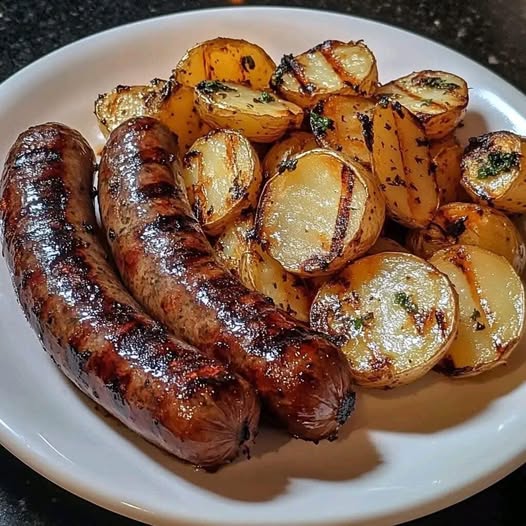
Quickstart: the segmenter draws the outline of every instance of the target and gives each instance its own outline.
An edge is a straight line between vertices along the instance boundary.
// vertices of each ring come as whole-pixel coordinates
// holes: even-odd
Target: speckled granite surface
[[[283,1],[281,5],[313,7],[343,12],[386,22],[424,35],[458,50],[490,68],[526,93],[526,0],[420,0],[341,0]],[[146,2],[127,0],[112,2],[101,0],[85,0],[79,5],[63,0],[17,0],[10,2],[0,1],[0,81],[46,53],[89,34],[128,22],[177,11],[239,3],[195,0],[178,2],[158,0]],[[0,526],[106,526],[129,526],[138,524],[95,507],[63,491],[30,470],[0,447]],[[412,522],[411,526],[526,526],[523,502],[526,491],[526,465],[498,484],[457,505],[425,518]],[[250,1],[246,5],[270,5],[278,2]]]

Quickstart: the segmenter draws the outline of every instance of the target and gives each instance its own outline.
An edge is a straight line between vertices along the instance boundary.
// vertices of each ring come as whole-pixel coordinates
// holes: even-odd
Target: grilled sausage
[[[3,225],[3,248],[23,310],[48,352],[66,376],[78,387],[126,425],[147,439],[188,462],[205,467],[214,467],[235,457],[244,443],[253,438],[259,414],[258,402],[252,387],[244,380],[226,369],[224,365],[169,335],[163,327],[145,314],[120,283],[97,236],[97,228],[91,196],[94,161],[93,151],[79,133],[59,124],[43,124],[21,134],[8,155],[0,188],[0,218]]]
[[[112,132],[103,152],[99,173],[99,200],[102,218],[118,269],[127,287],[152,315],[163,322],[177,335],[204,351],[213,351],[213,356],[230,365],[256,387],[264,404],[276,420],[286,426],[292,435],[306,439],[334,438],[338,429],[346,420],[353,409],[355,396],[351,386],[351,377],[346,359],[338,349],[321,336],[274,306],[271,300],[246,288],[218,262],[212,248],[191,210],[180,174],[176,157],[176,137],[155,119],[140,117],[128,121]]]

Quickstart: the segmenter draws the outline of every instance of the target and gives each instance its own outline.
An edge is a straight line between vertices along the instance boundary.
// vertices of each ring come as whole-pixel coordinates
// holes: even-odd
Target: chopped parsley
[[[242,56],[241,59],[241,65],[243,69],[247,72],[251,70],[255,69],[256,65],[254,60],[252,56],[248,55],[246,56]]]
[[[415,314],[418,312],[418,308],[416,304],[412,300],[411,296],[404,292],[396,292],[394,302],[398,305],[402,307],[407,313],[411,314]]]
[[[374,319],[374,313],[370,312],[362,316],[355,318],[350,319],[350,323],[352,327],[355,331],[361,331],[365,325],[366,327],[368,323],[369,322]]]
[[[431,99],[423,99],[421,102],[421,106],[430,106],[435,102]]]
[[[256,103],[270,103],[275,101],[275,97],[274,97],[268,92],[264,91],[257,97],[252,100]]]
[[[294,56],[291,54],[285,54],[282,58],[273,75],[271,79],[271,86],[275,88],[279,87],[283,81],[283,75],[288,72],[292,70],[292,65],[294,62]]]
[[[424,86],[437,89],[448,91],[452,91],[460,87],[459,85],[451,82],[448,82],[441,77],[431,76],[429,77],[418,77],[413,80],[414,84],[420,86]]]
[[[519,165],[520,158],[520,154],[516,152],[500,152],[491,152],[488,154],[487,161],[484,165],[479,167],[477,179],[485,179],[489,177],[494,177]]]
[[[211,94],[222,91],[225,92],[231,92],[236,90],[219,81],[215,80],[205,80],[198,83],[196,87],[198,91],[207,94]]]
[[[286,170],[291,171],[295,170],[297,165],[297,161],[298,160],[293,157],[285,159],[281,162],[280,163],[278,167],[278,174],[283,174]]]
[[[315,136],[325,135],[328,129],[334,130],[334,121],[330,118],[322,115],[314,111],[310,111],[310,125],[313,132]]]

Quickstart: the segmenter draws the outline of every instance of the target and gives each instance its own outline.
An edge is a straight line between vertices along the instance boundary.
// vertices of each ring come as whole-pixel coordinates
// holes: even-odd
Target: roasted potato
[[[377,94],[397,101],[414,114],[421,123],[428,138],[437,139],[452,133],[464,116],[468,103],[468,88],[466,82],[461,78],[453,74],[441,71],[423,70],[400,78],[378,88]]]
[[[332,95],[320,101],[310,112],[310,125],[314,135],[320,146],[333,149],[346,155],[351,159],[365,166],[370,170],[371,166],[371,155],[367,143],[371,138],[371,118],[374,105],[374,101],[362,97],[339,95]]]
[[[429,143],[419,121],[406,109],[397,102],[384,99],[374,108],[372,130],[372,156],[373,170],[380,183],[380,188],[385,197],[388,214],[396,221],[410,228],[425,227],[430,221],[439,205],[439,194],[429,152]]]
[[[102,131],[105,136],[122,123],[130,118],[145,115],[157,118],[172,130],[178,137],[179,147],[183,155],[197,138],[207,133],[211,129],[200,118],[194,106],[194,94],[191,88],[178,84],[172,78],[167,81],[155,79],[149,85],[139,86],[119,86],[110,92],[99,96],[95,103],[95,113]]]
[[[243,253],[248,252],[250,240],[253,234],[254,220],[252,211],[247,208],[242,214],[240,218],[234,222],[229,224],[215,242],[214,247],[217,257],[227,268],[235,274],[239,275],[241,260]]]
[[[473,200],[489,204],[506,212],[519,213],[526,213],[526,140],[518,135],[505,131],[499,131],[472,138],[464,152],[461,164],[462,175],[461,184]]]
[[[271,79],[270,85],[286,99],[305,108],[312,107],[323,97],[332,94],[358,95],[368,97],[375,93],[378,83],[378,75],[375,57],[369,48],[361,41],[347,43],[334,40],[328,40],[295,57],[291,55],[284,55],[279,65],[276,69]]]
[[[368,250],[367,255],[372,255],[381,253],[386,252],[397,252],[410,253],[406,248],[396,241],[390,238],[380,236],[372,247]]]
[[[287,164],[286,170],[270,179],[264,187],[259,203],[256,220],[256,235],[265,250],[288,271],[306,277],[318,276],[334,272],[352,259],[364,254],[375,242],[380,232],[385,216],[384,203],[375,181],[358,165],[353,164],[333,150],[315,149],[292,157]]]
[[[477,246],[456,245],[435,253],[429,261],[449,277],[459,295],[460,321],[457,335],[446,355],[437,366],[437,370],[449,376],[462,377],[477,375],[505,362],[521,338],[524,323],[525,309],[524,287],[519,277],[510,264],[505,258]]]
[[[437,251],[456,244],[471,245],[476,245],[505,257],[519,274],[523,272],[526,259],[526,248],[523,238],[511,220],[502,213],[487,206],[470,203],[463,203],[459,202],[447,204],[439,208],[432,221],[425,229],[410,231],[406,240],[407,247],[416,255],[428,259]]]
[[[250,143],[244,136],[233,130],[214,130],[197,140],[183,158],[183,174],[188,196],[194,212],[206,233],[213,236],[220,234],[225,227],[239,217],[244,209],[256,205],[262,180],[261,168],[258,157]]]
[[[262,251],[258,244],[253,241],[249,244],[249,250],[242,254],[240,264],[240,279],[246,286],[271,298],[277,306],[281,308],[297,319],[306,322],[309,318],[309,310],[312,298],[307,287],[301,278],[288,272],[274,259]]]
[[[300,153],[314,149],[318,147],[316,140],[312,134],[304,131],[292,131],[273,145],[266,154],[263,163],[263,173],[265,180],[286,169],[287,161],[293,156]]]
[[[303,110],[294,104],[280,99],[266,91],[257,91],[245,86],[230,83],[215,81],[204,81],[195,86],[195,103],[200,117],[213,128],[231,128],[240,131],[251,141],[265,143],[272,142],[278,139],[289,129],[299,128],[303,120]]]
[[[210,80],[216,80],[224,82],[232,82],[249,86],[257,90],[262,90],[269,87],[269,81],[276,67],[275,63],[265,51],[259,46],[244,40],[220,37],[200,43],[187,51],[175,68],[173,72],[176,81],[184,85],[192,87],[203,81]]]
[[[393,387],[411,382],[426,374],[445,354],[455,336],[458,324],[458,298],[448,278],[427,262],[413,255],[399,252],[387,252],[363,258],[352,263],[321,287],[313,303],[310,316],[311,326],[329,335],[342,349],[348,359],[356,382],[366,387]]]

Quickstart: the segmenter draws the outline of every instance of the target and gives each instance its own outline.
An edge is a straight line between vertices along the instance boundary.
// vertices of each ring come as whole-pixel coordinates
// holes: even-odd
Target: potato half
[[[302,278],[288,272],[275,260],[267,254],[263,252],[257,243],[252,241],[247,251],[242,254],[240,264],[240,279],[246,286],[271,298],[277,306],[284,310],[297,319],[306,322],[309,318],[309,311],[312,297]]]
[[[227,81],[246,85],[258,90],[268,88],[270,79],[276,67],[275,63],[270,57],[260,46],[241,39],[225,38],[220,37],[197,44],[187,51],[175,68],[173,74],[177,81],[187,86],[196,86],[200,81],[210,80]]]
[[[351,264],[321,287],[312,305],[310,318],[312,327],[328,334],[342,349],[349,361],[354,378],[359,385],[371,387],[393,387],[411,382],[426,374],[443,357],[454,338],[458,324],[458,298],[448,278],[427,262],[413,255],[397,252],[386,252],[363,258]]]
[[[397,101],[414,114],[421,123],[428,138],[437,139],[445,136],[454,131],[464,116],[468,103],[468,86],[462,78],[447,72],[430,70],[418,71],[388,83],[378,89],[377,94],[381,96],[386,96]]]
[[[331,150],[315,149],[291,158],[285,171],[271,178],[265,185],[259,203],[256,221],[256,235],[266,251],[288,271],[306,277],[317,276],[333,272],[351,260],[365,253],[375,242],[383,225],[385,214],[384,203],[375,181],[359,166],[351,163],[345,158]]]
[[[419,121],[406,109],[397,102],[384,99],[374,108],[372,134],[372,154],[373,170],[380,183],[380,188],[384,195],[388,214],[396,221],[410,228],[424,227],[429,223],[439,205],[439,195],[429,150],[429,143]]]
[[[200,118],[214,128],[231,128],[240,131],[251,141],[265,143],[272,142],[278,139],[289,129],[299,128],[303,120],[303,110],[294,104],[278,98],[267,91],[257,91],[245,86],[230,83],[215,81],[204,81],[195,86],[195,102]]]
[[[249,243],[253,233],[254,222],[252,210],[245,210],[240,218],[228,225],[217,239],[214,245],[215,252],[219,260],[234,274],[239,275],[241,260],[243,254],[249,250]]]
[[[297,154],[314,149],[318,147],[315,137],[310,133],[302,131],[292,131],[273,145],[266,154],[263,163],[263,170],[264,178],[267,179],[277,174],[278,172],[286,170],[287,162],[290,158]]]
[[[372,247],[368,250],[367,255],[371,255],[378,254],[384,252],[395,252],[410,253],[406,248],[396,241],[390,238],[380,236]]]
[[[359,95],[368,97],[375,93],[378,83],[378,74],[376,60],[370,49],[362,42],[344,42],[333,40],[328,40],[297,56],[289,55],[284,55],[271,80],[271,86],[285,98],[303,107],[312,107],[322,98],[331,94]]]
[[[320,101],[310,113],[310,125],[314,135],[320,146],[333,149],[346,155],[351,159],[371,169],[371,156],[368,146],[371,128],[371,117],[375,105],[373,100],[361,97],[340,95],[333,95]]]
[[[524,287],[519,277],[507,260],[503,257],[476,246],[456,245],[438,252],[431,257],[430,262],[450,278],[459,296],[460,320],[457,336],[443,360],[437,365],[437,370],[449,376],[463,377],[476,375],[505,363],[521,338],[524,323],[525,307]]]
[[[244,209],[256,205],[262,180],[261,170],[258,156],[248,140],[235,130],[214,130],[196,141],[184,157],[183,162],[183,175],[189,199],[195,214],[208,235],[218,235],[230,223],[239,217]]]
[[[438,210],[430,224],[424,229],[410,231],[406,240],[407,247],[416,255],[428,259],[437,251],[456,244],[471,245],[476,245],[505,257],[519,274],[523,272],[526,259],[526,247],[521,235],[511,220],[502,213],[487,206],[470,203],[457,202],[444,205]]]
[[[488,203],[504,211],[516,213],[526,213],[526,160],[526,141],[520,136],[508,131],[499,131],[472,138],[464,152],[461,165],[462,173],[461,185],[475,201]]]

